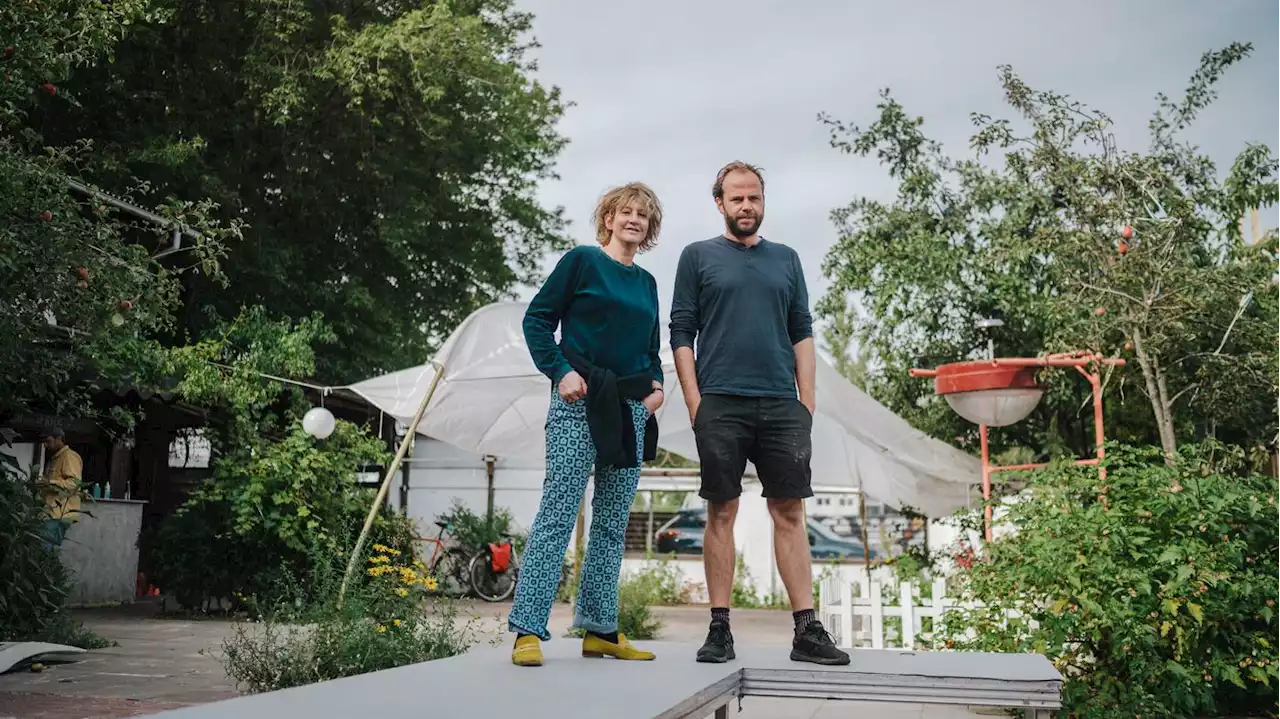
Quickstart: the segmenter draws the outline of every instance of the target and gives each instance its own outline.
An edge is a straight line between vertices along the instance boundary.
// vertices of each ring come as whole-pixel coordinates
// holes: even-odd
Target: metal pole
[[[985,540],[989,543],[992,539],[992,520],[993,514],[991,504],[991,472],[989,460],[988,427],[980,424],[980,434],[982,469],[982,482],[984,502],[985,530]]]
[[[411,462],[406,461],[401,463],[400,509],[403,515],[408,516],[408,510],[407,506],[408,502],[411,483]],[[413,444],[411,443],[409,450],[405,456],[407,459],[412,457]]]
[[[1102,392],[1100,378],[1096,373],[1085,373],[1092,387],[1094,411],[1096,454],[1099,465],[1099,476],[1100,482],[1106,482],[1106,470],[1102,463],[1105,456],[1105,450],[1104,445],[1105,441],[1102,402]]]
[[[443,365],[432,361],[436,369],[435,374],[401,442],[397,453],[388,467],[376,497],[371,507],[348,562],[340,588],[337,604],[341,608],[348,584],[379,508],[385,500],[391,481],[402,462],[431,400],[445,369]]]
[[[495,503],[495,470],[496,458],[492,455],[486,455],[484,459],[485,463],[487,480],[487,515],[486,520],[488,529],[492,532]]]
[[[653,491],[649,489],[646,493],[647,517],[647,524],[645,548],[646,548],[646,557],[651,556],[653,549],[654,519],[653,496]]]

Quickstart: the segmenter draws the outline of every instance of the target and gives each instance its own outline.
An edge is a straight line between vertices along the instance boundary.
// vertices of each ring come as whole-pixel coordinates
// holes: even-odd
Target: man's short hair
[[[613,188],[605,193],[598,202],[593,217],[596,227],[596,239],[602,246],[607,245],[610,240],[610,233],[606,225],[606,219],[630,202],[635,202],[647,210],[649,223],[648,232],[637,250],[645,252],[655,247],[660,233],[663,214],[660,202],[654,191],[644,183],[632,182],[625,185]]]
[[[717,174],[713,188],[713,199],[719,200],[723,198],[724,193],[723,186],[724,180],[730,172],[739,171],[743,171],[750,172],[756,175],[761,185],[762,193],[765,184],[761,169],[753,165],[740,161],[733,161],[722,168]]]
[[[60,427],[54,426],[45,429],[40,435],[40,439],[59,438],[65,438],[64,430]]]

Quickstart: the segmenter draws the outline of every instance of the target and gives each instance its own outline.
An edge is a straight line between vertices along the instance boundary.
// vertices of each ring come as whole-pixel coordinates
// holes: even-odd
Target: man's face
[[[758,178],[752,171],[736,170],[725,176],[723,184],[723,197],[717,200],[717,206],[724,217],[727,231],[737,238],[746,238],[758,233],[764,214],[764,202],[762,186]]]
[[[43,442],[45,449],[50,452],[55,452],[61,449],[63,445],[63,439],[56,437],[46,437]]]

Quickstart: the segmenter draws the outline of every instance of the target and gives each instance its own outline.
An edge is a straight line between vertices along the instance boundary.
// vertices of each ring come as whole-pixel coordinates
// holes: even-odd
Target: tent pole
[[[375,499],[371,507],[348,562],[340,588],[337,603],[341,608],[350,578],[360,555],[379,508],[385,500],[390,484],[405,456],[421,421],[434,394],[444,370],[444,365],[433,360],[431,364],[435,366],[436,372],[401,442],[397,453],[388,467]]]

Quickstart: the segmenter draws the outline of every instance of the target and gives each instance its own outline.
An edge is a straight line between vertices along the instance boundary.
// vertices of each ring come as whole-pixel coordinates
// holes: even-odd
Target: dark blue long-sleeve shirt
[[[813,336],[806,283],[799,257],[792,248],[762,239],[752,248],[719,236],[686,246],[678,263],[670,319],[670,342],[673,349],[684,347],[695,348],[697,381],[701,393],[757,397],[793,397],[797,396],[794,345]]]
[[[613,259],[597,246],[580,245],[567,252],[560,260],[528,307],[523,320],[524,336],[535,365],[556,384],[572,369],[561,346],[571,350],[601,368],[610,370],[619,376],[633,375],[648,370],[659,384],[664,380],[659,356],[660,334],[657,288],[653,275],[637,265],[626,265]],[[558,325],[561,331],[560,345],[553,337]]]

